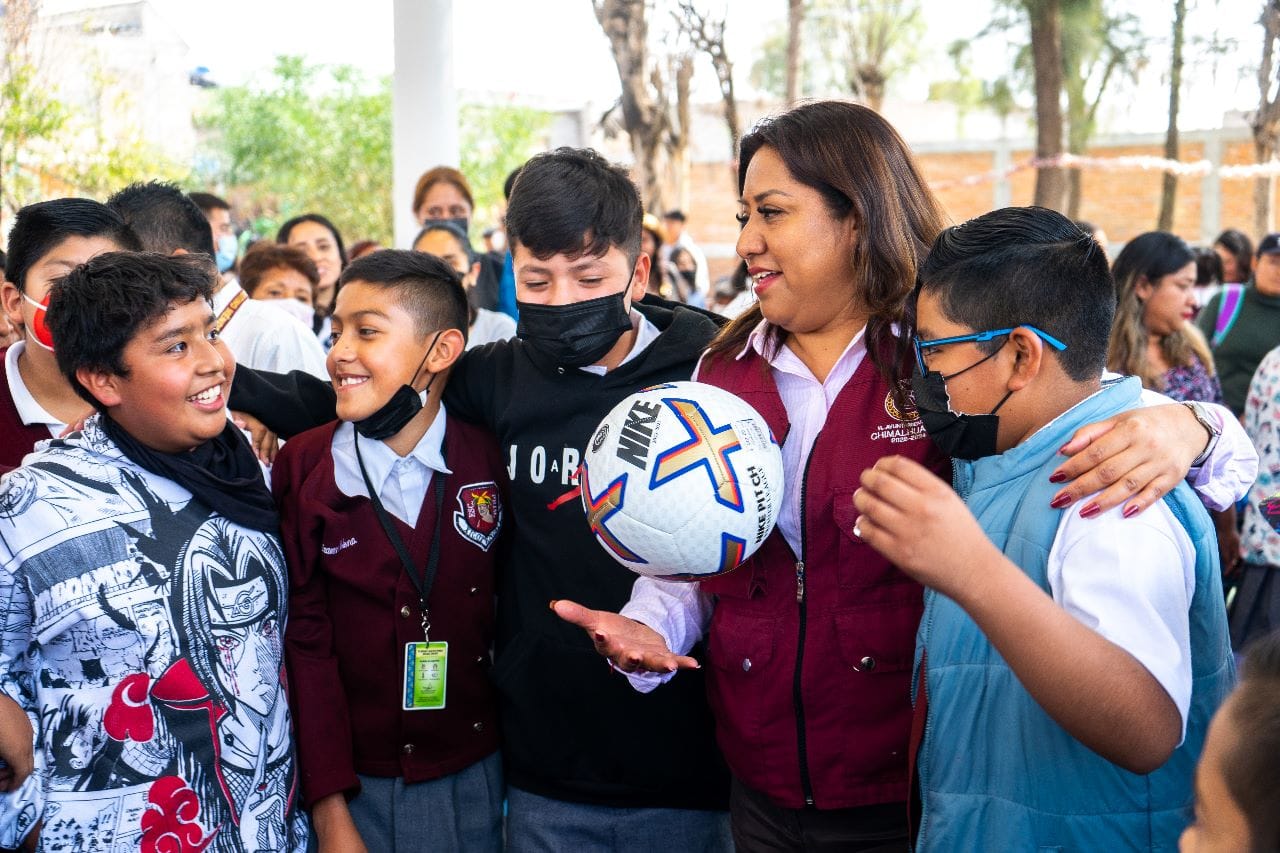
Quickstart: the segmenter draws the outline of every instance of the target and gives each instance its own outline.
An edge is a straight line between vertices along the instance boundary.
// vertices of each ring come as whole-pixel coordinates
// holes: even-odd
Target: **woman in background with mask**
[[[944,225],[944,215],[900,136],[876,112],[857,104],[815,101],[764,121],[742,139],[739,172],[741,231],[737,247],[759,300],[722,331],[706,351],[695,378],[731,390],[758,409],[782,447],[785,487],[777,527],[755,554],[735,572],[693,585],[640,578],[620,616],[557,601],[556,613],[589,631],[599,649],[643,691],[698,663],[683,654],[702,636],[707,636],[707,680],[718,740],[734,778],[730,806],[734,841],[739,850],[903,850],[907,846],[912,673],[922,589],[858,538],[853,498],[862,472],[886,455],[904,455],[948,475],[949,460],[927,433],[908,393],[915,362],[905,309],[927,250]],[[1152,460],[1191,460],[1205,445],[1206,432],[1185,408],[1141,414],[1169,436],[1164,450],[1123,451],[1111,461],[1150,487],[1130,504],[1146,506],[1187,472],[1185,463],[1170,462],[1157,471]],[[967,435],[945,449],[967,459],[996,452],[977,430],[954,430]],[[1068,499],[1095,493],[1106,483],[1090,472],[1069,486]],[[1096,440],[1102,459],[1125,445],[1125,428]],[[1128,494],[1122,486],[1093,500],[1113,507]],[[1073,439],[1073,453],[1088,443]]]
[[[275,305],[298,319],[309,328],[313,326],[315,316],[314,295],[320,279],[316,265],[300,249],[261,241],[249,249],[241,263],[240,284],[252,299],[272,301]]]
[[[469,235],[469,228],[475,205],[469,182],[459,170],[446,166],[438,166],[423,173],[416,184],[412,202],[412,210],[419,224],[425,225],[441,222],[452,224],[465,235]],[[502,267],[501,259],[486,253],[475,257],[480,267],[469,295],[471,305],[491,311],[497,309]]]

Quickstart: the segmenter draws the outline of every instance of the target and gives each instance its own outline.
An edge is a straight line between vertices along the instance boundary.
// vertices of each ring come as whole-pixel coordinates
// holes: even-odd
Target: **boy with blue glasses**
[[[1206,510],[1184,484],[1136,519],[1120,509],[1087,514],[1048,510],[1060,449],[1078,427],[1140,405],[1138,380],[1102,381],[1115,296],[1106,261],[1097,245],[1057,212],[1010,207],[942,232],[922,269],[917,297],[915,398],[925,428],[955,459],[955,492],[933,474],[904,458],[887,458],[863,475],[856,533],[927,587],[912,684],[917,716],[912,756],[922,798],[918,850],[1172,849],[1189,816],[1193,772],[1210,718],[1233,682],[1214,530]]]

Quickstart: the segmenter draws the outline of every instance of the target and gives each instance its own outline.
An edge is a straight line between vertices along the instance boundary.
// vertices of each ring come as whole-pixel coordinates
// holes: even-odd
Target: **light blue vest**
[[[917,641],[913,698],[918,692],[922,651],[927,650],[928,717],[917,763],[923,807],[918,849],[925,851],[1078,851],[1175,850],[1178,836],[1190,818],[1193,773],[1211,717],[1234,683],[1215,535],[1208,513],[1185,482],[1164,498],[1196,547],[1196,583],[1190,613],[1193,689],[1185,740],[1163,767],[1143,777],[1124,770],[1085,747],[1049,717],[1031,697],[973,621],[955,602],[929,589]],[[1133,377],[1104,387],[1010,451],[970,463],[955,462],[955,485],[991,540],[1048,594],[1047,562],[1061,516],[1048,505],[1057,488],[1048,478],[1061,459],[1056,452],[1077,428],[1139,405],[1140,383]]]

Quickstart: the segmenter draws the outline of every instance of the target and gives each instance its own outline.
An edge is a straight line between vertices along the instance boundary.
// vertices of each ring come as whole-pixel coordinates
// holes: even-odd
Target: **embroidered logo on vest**
[[[465,485],[459,489],[456,499],[460,509],[453,516],[455,531],[486,553],[499,534],[502,521],[502,508],[498,490],[494,481]]]
[[[893,422],[876,426],[869,437],[873,441],[887,439],[892,443],[903,443],[928,437],[920,421],[918,412],[913,405],[899,407],[894,399],[892,391],[886,394],[884,410]]]

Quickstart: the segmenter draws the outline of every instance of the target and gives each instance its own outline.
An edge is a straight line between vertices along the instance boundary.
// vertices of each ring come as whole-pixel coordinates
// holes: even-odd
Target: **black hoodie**
[[[584,447],[601,420],[620,400],[649,385],[689,379],[699,356],[723,321],[704,312],[649,298],[635,306],[661,332],[637,357],[602,376],[548,362],[519,338],[493,343],[467,353],[453,369],[443,398],[451,415],[487,426],[496,434],[510,474],[513,531],[508,561],[500,567],[496,659],[493,673],[500,695],[507,782],[526,791],[556,799],[620,807],[726,808],[728,791],[727,772],[717,748],[702,673],[690,670],[649,694],[639,694],[599,656],[584,631],[561,620],[548,608],[552,599],[570,599],[591,608],[617,612],[629,598],[636,575],[615,562],[594,539],[577,495],[575,475]],[[231,408],[249,411],[286,438],[334,418],[332,387],[298,371],[285,375],[241,370],[233,386]]]
[[[725,808],[728,780],[715,743],[702,674],[691,670],[649,694],[636,693],[621,674],[612,672],[581,629],[563,622],[548,608],[552,599],[570,599],[588,607],[616,612],[629,599],[635,575],[615,562],[594,539],[576,491],[576,472],[584,448],[600,421],[622,399],[648,385],[688,379],[700,354],[717,330],[717,322],[701,312],[681,307],[672,309],[645,303],[636,307],[661,333],[632,360],[602,376],[548,362],[519,338],[473,350],[455,369],[446,391],[446,404],[452,414],[490,426],[496,434],[511,477],[511,516],[516,521],[509,559],[499,579],[497,648],[494,675],[500,694],[507,782],[524,790],[556,799],[626,807]]]

